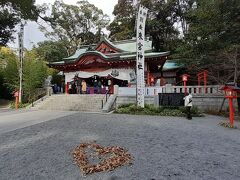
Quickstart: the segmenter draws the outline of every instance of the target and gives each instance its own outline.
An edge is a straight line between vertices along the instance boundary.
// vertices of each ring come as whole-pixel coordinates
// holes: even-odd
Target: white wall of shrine
[[[96,72],[77,71],[71,72],[66,72],[64,73],[65,77],[65,84],[67,84],[69,82],[73,81],[75,76],[78,76],[80,78],[89,78],[95,75],[102,77],[106,77],[110,75],[111,76],[114,78],[122,80],[128,80],[126,81],[131,82],[136,78],[135,71],[135,70],[130,68],[126,69],[119,69],[115,68],[113,69],[109,69],[104,71]]]

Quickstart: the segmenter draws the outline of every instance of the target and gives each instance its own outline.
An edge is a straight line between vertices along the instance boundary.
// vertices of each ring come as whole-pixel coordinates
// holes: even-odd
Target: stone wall
[[[211,110],[214,111],[219,111],[223,102],[223,96],[203,95],[205,96],[196,95],[194,96],[193,97],[193,105],[198,107],[200,110],[205,111]],[[122,104],[132,103],[136,103],[136,97],[134,96],[117,96],[116,105],[118,106]],[[153,104],[156,106],[158,106],[158,96],[145,96],[145,104]],[[223,108],[223,110],[227,110],[228,106],[228,100],[225,100]],[[234,108],[237,112],[237,101],[238,100],[234,99]]]

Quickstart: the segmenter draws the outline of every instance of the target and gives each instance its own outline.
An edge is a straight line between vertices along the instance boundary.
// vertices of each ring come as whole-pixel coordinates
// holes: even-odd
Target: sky
[[[44,35],[38,28],[38,24],[34,22],[28,22],[24,29],[24,47],[28,48],[26,49],[31,49],[33,45],[39,42],[46,40],[45,36]],[[100,9],[102,9],[104,13],[110,16],[110,17],[112,21],[114,17],[112,14],[114,7],[117,3],[118,0],[88,0],[89,3],[93,4]],[[36,4],[38,4],[40,5],[44,3],[48,3],[53,4],[55,0],[36,0]],[[17,48],[18,46],[18,38],[16,38],[14,42],[13,42],[8,45],[12,48]],[[75,5],[78,0],[62,0],[67,4],[71,4]],[[17,35],[18,34],[14,35],[17,36]]]

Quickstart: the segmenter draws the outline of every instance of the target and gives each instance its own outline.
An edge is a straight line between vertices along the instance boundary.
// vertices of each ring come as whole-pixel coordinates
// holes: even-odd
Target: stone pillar
[[[119,86],[118,85],[114,85],[114,92],[112,92],[116,95],[118,95]]]
[[[47,93],[46,92],[47,96],[51,96],[53,91],[52,87],[50,86],[49,85],[46,89]]]

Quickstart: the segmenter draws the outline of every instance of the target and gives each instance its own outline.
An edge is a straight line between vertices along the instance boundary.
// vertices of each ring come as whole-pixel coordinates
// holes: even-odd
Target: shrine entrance
[[[82,89],[83,84],[81,83],[85,82],[86,84],[86,94],[106,94],[107,92],[111,94],[114,92],[114,85],[117,85],[121,87],[127,87],[128,83],[128,81],[126,80],[122,80],[114,78],[111,76],[110,75],[106,77],[101,77],[97,75],[95,75],[88,78],[74,77],[73,81],[68,83],[68,90],[69,94],[85,94]]]

